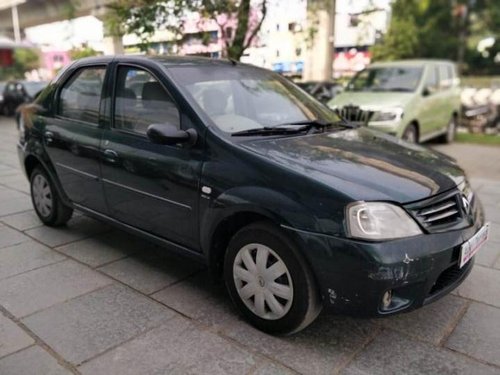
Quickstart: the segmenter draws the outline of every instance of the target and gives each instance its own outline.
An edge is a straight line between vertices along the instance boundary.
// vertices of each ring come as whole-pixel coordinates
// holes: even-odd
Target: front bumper
[[[473,266],[474,258],[460,270],[458,266],[461,245],[475,234],[484,224],[484,217],[481,206],[477,203],[474,214],[474,225],[462,230],[458,230],[441,233],[425,234],[413,237],[377,243],[361,241],[301,231],[293,231],[299,242],[316,278],[326,310],[336,313],[367,317],[382,316],[404,311],[409,311],[434,301],[445,295],[458,286],[469,274]],[[392,291],[393,303],[386,310],[382,306],[382,297],[388,291]]]

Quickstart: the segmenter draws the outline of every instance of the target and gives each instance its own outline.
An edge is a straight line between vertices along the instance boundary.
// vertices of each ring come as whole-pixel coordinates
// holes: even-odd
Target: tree
[[[88,46],[83,46],[79,48],[74,48],[69,52],[70,54],[71,60],[77,60],[82,58],[96,56],[100,54],[99,52]]]
[[[497,0],[395,0],[392,4],[392,16],[390,25],[387,33],[379,44],[373,47],[374,58],[380,60],[421,57],[426,58],[442,58],[455,60],[462,66],[474,70],[480,59],[476,50],[478,41],[490,36],[500,40],[500,8]],[[492,64],[494,64],[494,56],[489,55]]]
[[[173,41],[182,44],[184,26],[189,15],[194,12],[198,12],[204,20],[210,19],[217,23],[224,46],[224,53],[228,58],[239,60],[247,48],[251,46],[257,35],[267,14],[267,0],[260,0],[256,8],[251,5],[255,2],[248,0],[118,0],[108,6],[111,10],[105,20],[108,33],[112,35],[119,36],[126,34],[135,34],[141,39],[141,50],[147,50],[152,35],[158,30],[167,30],[171,32]],[[228,26],[230,21],[235,21],[236,25],[234,29]]]
[[[24,78],[26,72],[39,68],[40,64],[40,58],[38,53],[36,50],[29,48],[18,48],[14,50],[13,62],[12,66],[0,69],[0,80],[15,79],[20,79]]]

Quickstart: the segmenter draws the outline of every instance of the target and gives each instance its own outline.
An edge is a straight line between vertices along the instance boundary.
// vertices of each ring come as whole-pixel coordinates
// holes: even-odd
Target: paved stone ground
[[[221,286],[208,283],[206,271],[184,260],[169,256],[150,244],[81,215],[75,216],[64,229],[44,228],[36,218],[29,199],[27,182],[20,172],[15,151],[16,133],[13,121],[0,118],[0,375],[47,374],[253,374],[415,374],[500,374],[500,149],[464,145],[438,146],[441,151],[457,157],[467,169],[493,223],[491,240],[478,256],[476,266],[467,281],[451,295],[416,312],[381,320],[358,320],[324,315],[302,333],[286,338],[271,337],[254,330],[239,319]]]

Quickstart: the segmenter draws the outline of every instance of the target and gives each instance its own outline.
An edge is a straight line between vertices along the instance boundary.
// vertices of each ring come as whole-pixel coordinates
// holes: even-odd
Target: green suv
[[[454,138],[458,121],[460,102],[460,89],[455,64],[450,61],[442,60],[406,60],[373,64],[356,74],[349,84],[344,92],[337,96],[327,104],[349,121],[368,126],[396,136],[410,142],[423,142],[433,138],[439,137],[445,142],[452,142]]]

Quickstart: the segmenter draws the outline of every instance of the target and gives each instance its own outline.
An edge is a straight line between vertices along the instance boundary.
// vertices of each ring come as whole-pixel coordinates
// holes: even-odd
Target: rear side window
[[[179,111],[171,96],[157,79],[148,72],[137,67],[119,66],[116,83],[114,127],[140,134],[145,135],[150,124],[155,124],[168,123],[180,129],[180,118]]]
[[[452,68],[451,65],[448,65],[442,64],[439,67],[440,88],[446,89],[451,87],[453,82],[452,72]]]
[[[429,65],[425,83],[425,87],[426,87],[432,90],[437,90],[439,86],[438,76],[437,67],[435,66],[430,66]]]
[[[64,85],[61,91],[59,106],[59,114],[63,117],[98,125],[100,101],[106,69],[105,67],[89,67],[78,70]]]

